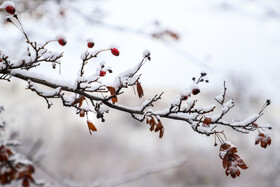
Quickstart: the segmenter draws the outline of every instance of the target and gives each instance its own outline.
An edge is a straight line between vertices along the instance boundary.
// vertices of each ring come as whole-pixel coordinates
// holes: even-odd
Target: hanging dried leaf
[[[73,105],[79,104],[78,107],[81,107],[83,103],[83,101],[86,99],[84,98],[86,97],[82,96],[80,97],[74,101]]]
[[[90,131],[97,131],[96,127],[95,127],[91,121],[87,120],[87,122],[90,134],[92,135],[92,132]]]
[[[107,86],[108,91],[109,90],[111,95],[116,95],[116,91],[114,87]]]
[[[164,134],[164,129],[163,127],[160,131],[159,136],[159,138],[162,138]]]
[[[149,124],[149,120],[150,119],[146,118],[146,124]]]
[[[111,98],[113,99],[111,99],[113,104],[116,104],[114,103],[118,102],[118,98],[116,96],[116,91],[114,87],[107,86],[107,88],[109,91],[111,95],[111,96],[115,96]]]
[[[151,118],[151,120],[149,122],[150,125],[156,125],[156,123],[154,119],[155,118]]]
[[[85,110],[81,110],[79,114],[80,114],[80,117],[84,117],[85,115]]]
[[[240,176],[240,172],[239,168],[243,169],[247,169],[248,168],[247,166],[240,156],[236,154],[237,152],[237,148],[231,144],[225,143],[221,145],[219,155],[222,160],[223,160],[222,164],[224,169],[226,169],[225,172],[226,176],[231,175],[232,178],[235,178],[236,176]]]
[[[141,85],[137,80],[137,84],[135,85],[137,85],[137,89],[138,97],[141,98],[145,95],[144,94],[143,89]]]
[[[150,128],[150,131],[153,131],[155,126],[153,123]]]
[[[157,124],[156,123],[156,127],[155,132],[157,132],[163,128],[163,126],[160,120],[159,120]]]
[[[271,138],[269,133],[263,134],[265,133],[259,133],[255,141],[255,145],[259,144],[259,142],[262,148],[266,148],[267,146],[271,144]]]
[[[113,104],[117,103],[118,102],[118,98],[116,97],[114,97],[111,99]]]

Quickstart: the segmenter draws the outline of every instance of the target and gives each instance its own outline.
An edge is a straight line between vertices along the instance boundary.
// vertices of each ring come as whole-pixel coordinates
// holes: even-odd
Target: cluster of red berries
[[[65,46],[67,43],[66,39],[64,37],[60,36],[57,40],[58,42],[61,46]],[[115,56],[119,56],[120,53],[118,49],[116,48],[112,48],[110,49],[112,54]],[[95,44],[90,38],[87,42],[87,47],[89,48],[93,48]],[[100,77],[104,77],[106,75],[106,71],[102,70],[100,70],[99,75]],[[113,71],[109,70],[107,70],[111,73]]]
[[[192,94],[195,95],[199,94],[200,93],[200,89],[196,88],[195,87],[192,91]],[[181,99],[182,100],[187,100],[190,95],[184,95],[186,96],[182,96]]]

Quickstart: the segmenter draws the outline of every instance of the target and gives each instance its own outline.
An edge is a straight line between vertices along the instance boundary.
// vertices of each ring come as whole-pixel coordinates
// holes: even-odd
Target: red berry
[[[9,5],[8,6],[7,5],[5,9],[8,13],[12,14],[16,14],[15,13],[16,10],[14,6]]]
[[[59,41],[58,42],[61,46],[65,46],[67,43],[67,41],[65,39],[61,38],[57,40]]]
[[[196,95],[201,92],[200,91],[199,89],[193,89],[192,92],[195,96]]]
[[[93,43],[95,42],[88,42],[87,44],[88,48],[93,48],[95,44]]]
[[[188,99],[188,95],[187,96],[183,96],[182,95],[181,100],[187,100]]]
[[[120,53],[118,49],[116,48],[111,48],[111,53],[116,56],[119,56]]]
[[[103,71],[101,70],[99,75],[102,77],[104,77],[106,75],[106,71]]]

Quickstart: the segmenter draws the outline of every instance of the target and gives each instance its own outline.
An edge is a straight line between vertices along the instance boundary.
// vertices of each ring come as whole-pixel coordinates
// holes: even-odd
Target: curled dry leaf
[[[255,145],[256,145],[260,143],[261,147],[264,148],[265,148],[269,145],[271,145],[271,139],[270,134],[259,133],[257,137],[256,136]]]
[[[79,111],[80,117],[84,117],[85,115],[85,110],[81,110],[80,113]]]
[[[203,122],[203,126],[208,127],[212,122],[211,118],[207,118],[209,117],[205,118]]]
[[[77,103],[79,108],[82,106],[83,102],[85,99],[85,98],[86,97],[82,96],[78,98],[74,101],[73,105],[77,105]]]
[[[144,96],[143,88],[142,87],[140,83],[139,82],[138,80],[137,82],[137,89],[138,97],[141,98]]]
[[[232,178],[235,178],[236,176],[240,176],[240,172],[239,168],[243,169],[247,169],[248,167],[240,156],[236,154],[237,152],[237,148],[231,144],[225,143],[221,145],[219,155],[222,160],[223,160],[222,165],[223,163],[223,168],[226,169],[225,172],[226,176],[231,175]]]
[[[163,126],[160,120],[159,120],[157,124],[156,123],[156,127],[155,132],[157,132],[162,129],[163,129]]]
[[[87,122],[90,134],[92,135],[92,132],[90,131],[97,131],[97,129],[93,124],[91,121],[87,120]]]
[[[159,122],[156,122],[156,121],[153,117],[150,119],[149,120],[147,116],[146,121],[146,123],[150,125],[150,131],[159,132],[159,138],[162,138],[164,134],[164,127],[161,122],[160,120],[156,120]]]
[[[162,138],[164,134],[164,128],[162,128],[161,130],[160,128],[159,138]]]
[[[112,99],[111,99],[113,104],[116,104],[114,103],[118,102],[118,98],[116,96],[116,91],[114,87],[108,86],[107,87],[107,88],[109,91],[111,95],[112,97],[113,95]]]

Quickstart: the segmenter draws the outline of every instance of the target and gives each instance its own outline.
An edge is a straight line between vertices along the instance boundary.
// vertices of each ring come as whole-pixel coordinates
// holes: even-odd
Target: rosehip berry
[[[106,71],[103,71],[101,70],[99,75],[102,77],[104,77],[106,75]]]
[[[67,43],[67,41],[65,39],[61,38],[57,40],[59,41],[58,42],[61,46],[65,46]]]
[[[116,56],[119,56],[120,53],[118,49],[116,48],[111,48],[111,53]]]
[[[193,89],[192,92],[195,96],[196,95],[201,92],[200,91],[199,89]]]
[[[87,44],[88,48],[93,48],[95,44],[94,42],[88,42]]]
[[[14,6],[9,5],[8,6],[7,5],[5,9],[8,13],[12,14],[16,14],[15,13],[16,10]]]

